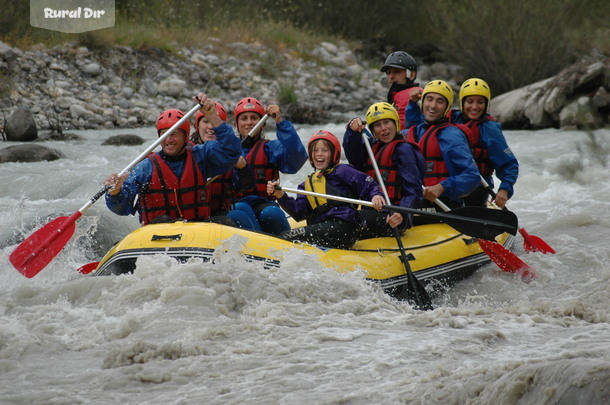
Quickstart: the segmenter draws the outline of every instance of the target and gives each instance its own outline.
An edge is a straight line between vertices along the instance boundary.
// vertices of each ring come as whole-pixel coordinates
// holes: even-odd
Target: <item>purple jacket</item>
[[[338,164],[331,172],[326,175],[327,192],[323,194],[333,194],[355,199],[371,201],[374,196],[378,195],[383,196],[377,183],[369,176],[364,173],[357,170],[349,164]],[[313,213],[313,209],[309,202],[308,197],[300,194],[295,198],[285,195],[277,201],[283,209],[297,221],[303,220]],[[327,200],[331,208],[313,219],[312,223],[319,223],[330,217],[338,218],[355,223],[360,223],[358,212],[355,207],[350,204],[346,204]],[[305,183],[301,183],[297,189],[305,190]],[[329,192],[330,187],[335,191],[335,193]],[[336,203],[340,205],[332,205]]]

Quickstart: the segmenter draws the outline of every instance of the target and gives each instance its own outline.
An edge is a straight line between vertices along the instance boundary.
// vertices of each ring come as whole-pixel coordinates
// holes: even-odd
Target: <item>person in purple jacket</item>
[[[366,123],[359,118],[354,118],[348,123],[343,140],[343,146],[349,163],[357,169],[366,173],[371,177],[376,175],[363,138],[363,130],[367,135],[367,142],[371,142],[371,148],[387,189],[391,204],[409,208],[418,208],[423,199],[422,185],[425,171],[424,160],[418,145],[404,140],[398,130],[400,126],[397,111],[393,106],[385,102],[379,102],[370,106],[366,114]],[[395,227],[401,232],[413,225],[413,218],[411,214],[394,213],[390,215],[362,209],[367,226],[361,229],[360,238],[383,236],[393,236]],[[375,139],[369,138],[365,126],[367,124]]]
[[[299,195],[295,198],[288,196],[282,191],[275,188],[280,182],[270,180],[267,184],[267,193],[275,197],[282,208],[296,220],[307,219],[307,226],[283,232],[279,236],[289,240],[336,248],[349,248],[357,241],[358,230],[361,226],[361,219],[356,206],[346,203],[315,196]],[[334,134],[323,130],[313,134],[308,143],[309,160],[315,171],[297,188],[317,193],[370,201],[378,212],[385,203],[383,196],[377,183],[369,176],[346,164],[340,164],[341,146]]]

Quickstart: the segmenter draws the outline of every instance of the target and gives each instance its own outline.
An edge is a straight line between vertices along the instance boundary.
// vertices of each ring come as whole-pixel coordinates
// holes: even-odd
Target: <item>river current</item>
[[[540,237],[555,249],[557,254],[526,253],[518,233],[514,252],[541,275],[528,284],[490,263],[434,300],[434,311],[420,312],[403,302],[394,301],[358,273],[340,274],[320,266],[308,256],[293,255],[277,269],[266,270],[230,251],[217,264],[194,262],[179,264],[163,256],[139,259],[134,276],[91,277],[75,272],[81,265],[98,260],[117,241],[139,225],[135,218],[112,215],[101,198],[76,222],[76,232],[62,252],[34,278],[27,279],[12,267],[7,257],[25,237],[51,219],[74,213],[97,193],[108,173],[121,171],[148,146],[101,146],[109,135],[132,132],[154,142],[154,129],[75,131],[83,140],[45,142],[67,155],[63,160],[35,163],[7,163],[0,165],[0,340],[0,404],[156,403],[161,404],[600,404],[610,403],[610,184],[610,131],[505,131],[508,142],[521,164],[515,195],[507,204],[529,233]],[[327,129],[342,137],[344,123],[321,126],[296,126],[304,141],[318,129]],[[307,164],[297,175],[282,176],[282,185],[296,187],[312,169]]]

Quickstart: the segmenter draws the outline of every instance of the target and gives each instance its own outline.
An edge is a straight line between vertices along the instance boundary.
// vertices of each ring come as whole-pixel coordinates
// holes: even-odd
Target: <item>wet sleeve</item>
[[[405,110],[404,125],[405,130],[408,130],[411,126],[416,126],[424,122],[424,119],[422,114],[418,103],[410,100]]]
[[[307,152],[302,142],[293,125],[288,120],[283,120],[277,124],[277,130],[276,132],[277,140],[271,140],[265,144],[265,150],[270,161],[281,173],[292,174],[297,173],[304,165],[308,158]]]
[[[401,179],[402,187],[402,197],[400,202],[400,206],[411,208],[416,208],[423,199],[423,164],[424,166],[423,158],[409,143],[402,143],[396,147],[393,158],[393,162]]]
[[[204,144],[194,146],[192,150],[198,165],[202,168],[206,177],[211,177],[223,174],[232,169],[236,163],[242,152],[241,143],[238,137],[236,137],[233,130],[230,126],[223,122],[220,126],[214,128],[215,134],[217,139],[205,142]]]
[[[277,200],[280,206],[296,221],[300,221],[304,219],[311,213],[312,209],[306,196],[300,194],[295,198],[291,196],[286,192],[283,197]],[[301,183],[298,187],[299,190],[304,190],[304,183]]]
[[[441,152],[449,173],[450,177],[440,183],[444,187],[443,195],[452,200],[457,200],[469,194],[477,188],[480,183],[480,177],[478,169],[475,164],[472,154],[465,136],[457,127],[450,126],[442,130],[438,137]]]
[[[364,171],[368,155],[366,148],[363,142],[362,133],[354,132],[347,124],[346,131],[344,135],[342,144],[345,155],[348,162],[350,164],[359,171]],[[369,141],[372,139],[372,135],[365,129],[365,132]]]
[[[145,159],[137,165],[130,173],[123,185],[120,192],[116,195],[111,195],[106,193],[105,198],[107,207],[114,213],[120,215],[130,215],[134,213],[134,203],[139,194],[150,181],[152,174],[152,166],[149,159]]]
[[[487,148],[488,154],[488,158],[494,168],[496,177],[501,181],[499,188],[507,191],[509,199],[513,195],[514,189],[514,185],[517,180],[519,172],[519,163],[509,147],[503,134],[499,123],[492,121],[486,121],[480,128],[481,143]]]

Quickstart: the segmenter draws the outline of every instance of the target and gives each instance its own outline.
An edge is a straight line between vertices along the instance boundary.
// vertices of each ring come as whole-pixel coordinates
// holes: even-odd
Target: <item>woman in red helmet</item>
[[[190,137],[191,145],[202,144],[209,140],[216,140],[215,132],[214,131],[214,127],[201,111],[197,111],[195,118],[195,127],[193,132]],[[221,121],[226,123],[227,119],[227,114],[226,110],[222,104],[216,101],[215,106],[216,111]]]
[[[282,118],[279,106],[270,104],[266,109],[256,98],[246,97],[237,103],[234,110],[234,117],[237,130],[242,141],[243,152],[248,165],[254,170],[256,185],[243,193],[243,197],[235,204],[233,209],[242,211],[249,214],[256,226],[255,230],[277,235],[290,229],[286,216],[273,197],[267,194],[267,181],[279,180],[279,173],[296,174],[307,160],[307,153],[304,146],[292,124]],[[276,139],[268,140],[262,134],[264,127],[255,133],[248,136],[250,132],[266,113],[273,118],[276,124]]]
[[[254,183],[254,176],[253,172],[246,162],[244,156],[240,156],[238,161],[234,168],[223,174],[212,178],[208,183],[211,197],[211,215],[226,215],[236,223],[238,227],[248,229],[256,229],[251,216],[240,210],[230,210],[232,202],[236,197],[237,193],[253,187]],[[195,129],[190,138],[191,145],[203,144],[209,141],[217,139],[215,134],[214,127],[201,111],[197,111],[195,118]],[[227,112],[223,105],[219,102],[215,102],[215,107],[219,117],[225,123],[227,119]]]
[[[115,172],[109,176],[104,183],[111,187],[106,194],[106,203],[109,209],[119,215],[130,215],[135,212],[134,203],[139,196],[136,208],[140,215],[140,221],[143,225],[164,220],[179,219],[199,221],[210,220],[212,215],[210,207],[211,196],[207,187],[207,178],[225,173],[235,165],[241,153],[241,147],[230,126],[222,122],[214,106],[214,102],[204,94],[200,94],[198,98],[202,106],[201,110],[214,127],[217,141],[195,146],[191,148],[187,147],[190,125],[187,120],[161,143],[162,149],[159,153],[152,153],[129,172],[120,177]],[[184,113],[179,110],[172,109],[164,111],[159,117],[156,126],[159,137],[184,117]],[[217,218],[217,222],[232,223],[225,218]]]
[[[277,198],[280,205],[297,221],[307,219],[307,226],[290,230],[282,233],[280,237],[290,240],[331,247],[348,248],[352,246],[357,239],[357,231],[361,225],[361,221],[357,207],[350,204],[322,198],[300,195],[295,198],[286,195],[283,191],[274,189],[280,183],[274,180],[267,183],[267,193]],[[347,164],[340,164],[341,146],[335,135],[327,131],[318,131],[310,139],[308,143],[309,161],[315,170],[298,188],[320,194],[327,194],[363,200],[372,201],[376,209],[380,210],[385,202],[378,185],[371,177]]]

